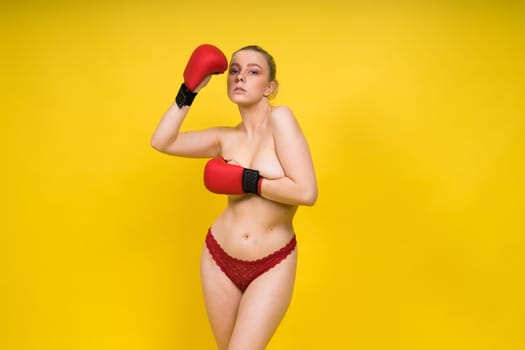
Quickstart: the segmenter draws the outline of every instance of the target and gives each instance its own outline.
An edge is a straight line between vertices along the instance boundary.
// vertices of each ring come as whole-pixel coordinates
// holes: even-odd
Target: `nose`
[[[241,73],[240,71],[236,76],[235,78],[235,82],[245,82],[245,78],[244,77]]]

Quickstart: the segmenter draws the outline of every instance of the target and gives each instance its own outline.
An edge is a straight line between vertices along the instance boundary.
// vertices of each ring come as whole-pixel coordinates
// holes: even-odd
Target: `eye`
[[[259,71],[255,70],[250,70],[249,73],[251,75],[258,75],[259,73]]]
[[[230,74],[238,74],[239,70],[236,68],[230,68],[229,73]]]

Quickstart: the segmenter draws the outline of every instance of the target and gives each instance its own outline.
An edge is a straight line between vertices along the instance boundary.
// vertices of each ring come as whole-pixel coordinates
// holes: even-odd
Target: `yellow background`
[[[230,55],[237,48],[254,42],[268,49],[276,58],[281,86],[276,102],[292,107],[310,143],[319,181],[319,200],[315,206],[300,209],[295,222],[301,251],[294,301],[268,349],[449,349],[504,350],[525,348],[524,227],[524,149],[525,83],[524,9],[512,1],[366,2],[326,0],[312,3],[301,1],[121,1],[22,1],[15,5],[1,4],[1,38],[2,210],[2,244],[6,249],[2,318],[7,330],[4,349],[213,349],[213,342],[203,306],[198,273],[198,261],[206,229],[224,205],[224,198],[207,192],[202,185],[202,160],[180,159],[158,153],[149,146],[150,134],[177,92],[189,54],[200,43],[213,43]],[[224,75],[215,77],[197,98],[184,127],[197,128],[238,122],[237,109],[226,99]]]

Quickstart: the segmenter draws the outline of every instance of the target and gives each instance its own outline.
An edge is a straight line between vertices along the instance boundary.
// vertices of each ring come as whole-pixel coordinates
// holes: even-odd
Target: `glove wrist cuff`
[[[175,100],[179,108],[181,108],[184,106],[191,106],[194,99],[197,94],[196,92],[192,92],[186,85],[185,83],[182,83],[180,87],[177,95]]]
[[[259,183],[261,178],[258,171],[257,170],[249,169],[245,168],[243,171],[242,182],[242,184],[244,192],[249,193],[259,194],[260,189],[260,185]]]

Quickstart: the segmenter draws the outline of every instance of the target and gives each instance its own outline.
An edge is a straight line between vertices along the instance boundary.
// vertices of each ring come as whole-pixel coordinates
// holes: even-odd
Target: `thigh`
[[[277,265],[260,276],[251,283],[243,295],[240,303],[237,318],[231,339],[229,350],[254,350],[264,349],[270,340],[284,316],[290,303],[293,291],[296,273],[297,259],[297,248],[292,253]]]
[[[220,349],[227,349],[228,345],[234,326],[241,297],[241,292],[225,274],[220,269],[213,260],[206,247],[204,247],[201,259],[201,278],[206,309],[208,317],[216,342]]]

